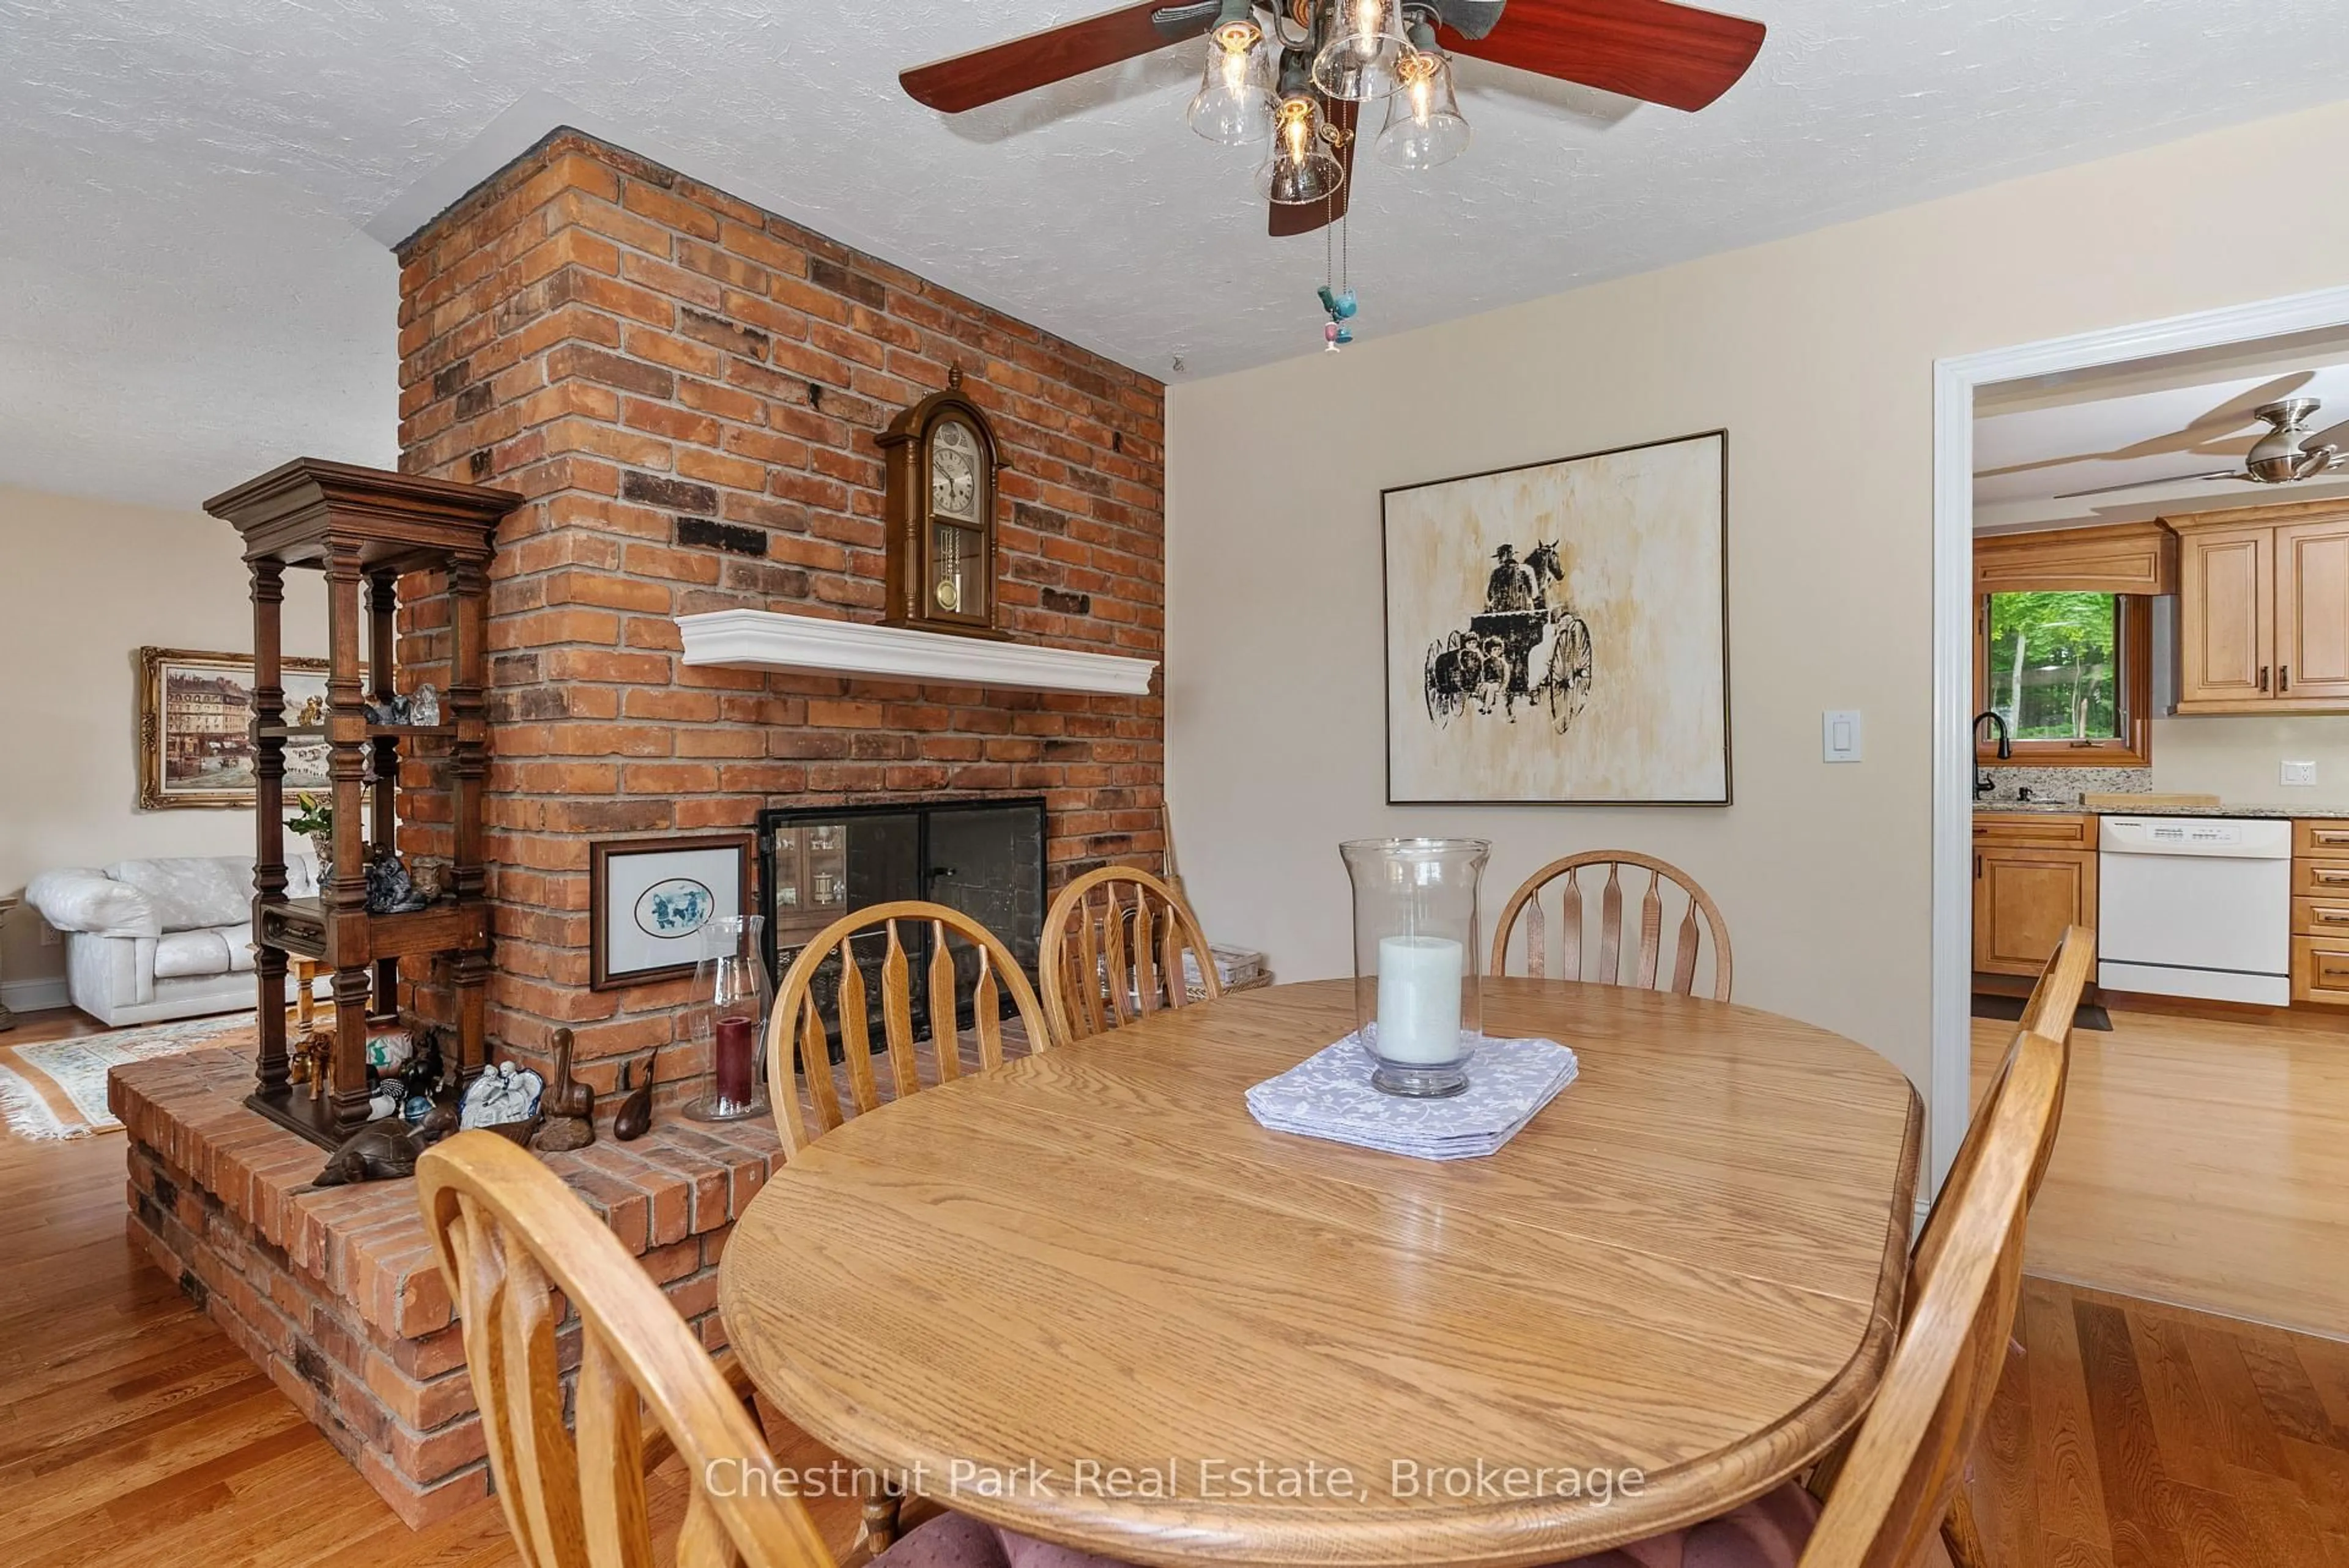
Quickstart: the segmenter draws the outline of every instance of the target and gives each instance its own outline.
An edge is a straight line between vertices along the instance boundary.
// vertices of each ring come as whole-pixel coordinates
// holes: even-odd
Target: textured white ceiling
[[[2271,428],[2251,410],[2286,397],[2313,397],[2323,405],[2307,428],[2336,445],[2349,445],[2349,335],[2327,333],[2135,362],[1990,390],[1980,401],[1975,427],[1975,529],[1978,533],[2141,520],[2189,511],[2349,495],[2349,473],[2277,487],[2241,479],[2206,480],[2189,477],[2240,466],[2252,443]],[[2068,493],[2116,484],[2138,487],[2100,495],[2064,499]]]
[[[1107,0],[0,0],[0,480],[184,505],[293,450],[385,461],[393,444],[393,266],[378,241],[414,222],[490,158],[565,118],[1155,375],[1216,373],[1319,348],[1321,241],[1269,241],[1247,181],[1253,152],[1207,145],[1181,126],[1196,44],[952,120],[909,102],[894,83],[897,68],[1106,8]],[[1715,108],[1691,118],[1465,61],[1459,69],[1476,141],[1462,161],[1414,182],[1362,159],[1350,249],[1364,335],[1397,331],[2077,160],[2340,97],[2349,46],[2333,0],[1748,0],[1773,33],[1753,74]]]

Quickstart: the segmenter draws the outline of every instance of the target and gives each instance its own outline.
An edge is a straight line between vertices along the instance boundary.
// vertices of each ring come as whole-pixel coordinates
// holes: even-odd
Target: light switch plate
[[[1856,763],[1863,760],[1864,744],[1862,716],[1860,710],[1826,710],[1823,717],[1823,760],[1828,763]]]
[[[2316,764],[2313,761],[2283,760],[2281,767],[2281,782],[2282,786],[2313,787],[2317,783]]]

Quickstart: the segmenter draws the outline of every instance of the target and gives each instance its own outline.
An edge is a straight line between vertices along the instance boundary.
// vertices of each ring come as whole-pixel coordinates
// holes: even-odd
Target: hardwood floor
[[[2349,1345],[2033,1278],[2026,1282],[2020,1330],[2024,1350],[2012,1358],[1976,1453],[1972,1482],[1978,1515],[1995,1563],[2021,1568],[2337,1568],[2349,1562]]]
[[[328,1445],[122,1235],[123,1148],[118,1136],[34,1144],[0,1136],[0,1557],[16,1568],[188,1563],[212,1568],[502,1568],[517,1561],[494,1501],[423,1532],[410,1533]],[[1976,1502],[2001,1568],[2336,1568],[2349,1562],[2349,1345],[2034,1279],[2028,1283],[2020,1338],[1974,1465]],[[674,1473],[656,1478],[655,1506],[668,1550],[684,1491]],[[3,1040],[18,1045],[71,1031],[54,1018],[31,1018]],[[855,1523],[851,1511],[827,1513],[826,1532],[843,1546]]]
[[[125,1146],[119,1134],[38,1143],[0,1134],[0,1560],[14,1568],[77,1568],[82,1564],[203,1564],[207,1568],[503,1568],[519,1561],[494,1499],[421,1532],[411,1532],[333,1448],[124,1235]],[[671,1549],[685,1501],[683,1479],[673,1468],[656,1475],[652,1505],[664,1554]],[[10,1047],[89,1032],[69,1014],[26,1015],[0,1041]],[[819,1515],[828,1535],[843,1550],[857,1527],[854,1502]],[[822,1452],[795,1433],[779,1446],[787,1462],[805,1462]]]
[[[2349,1340],[2349,1034],[2115,1011],[2111,1033],[2077,1029],[2062,1130],[2049,1175],[2031,1214],[2027,1263],[2034,1274]],[[2010,1044],[2013,1025],[1976,1019],[1973,1033],[1977,1094]]]

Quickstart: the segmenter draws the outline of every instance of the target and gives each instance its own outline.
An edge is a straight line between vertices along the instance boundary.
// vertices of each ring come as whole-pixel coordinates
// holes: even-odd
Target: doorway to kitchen
[[[1934,1151],[1946,1163],[1977,1092],[2007,1048],[2022,997],[2068,924],[2099,934],[2097,983],[2077,1026],[2064,1136],[2032,1222],[2031,1271],[2076,1284],[2349,1339],[2349,289],[1959,358],[1937,365]]]

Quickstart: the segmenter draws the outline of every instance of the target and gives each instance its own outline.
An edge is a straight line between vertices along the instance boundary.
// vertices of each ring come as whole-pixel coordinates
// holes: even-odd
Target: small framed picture
[[[607,841],[591,844],[591,990],[615,989],[690,976],[703,951],[703,932],[719,916],[746,914],[754,834],[743,833]]]

